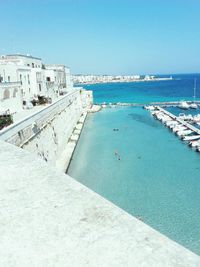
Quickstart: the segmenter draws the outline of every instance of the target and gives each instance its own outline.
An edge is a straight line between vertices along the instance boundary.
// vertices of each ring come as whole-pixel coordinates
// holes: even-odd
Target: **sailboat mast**
[[[196,96],[196,77],[194,80],[194,95],[193,96],[195,102]]]

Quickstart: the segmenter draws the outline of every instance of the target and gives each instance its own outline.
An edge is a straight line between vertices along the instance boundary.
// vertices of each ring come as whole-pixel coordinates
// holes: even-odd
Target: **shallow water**
[[[141,217],[143,221],[179,243],[199,254],[200,254],[200,233],[199,229],[200,213],[200,154],[191,150],[188,146],[181,141],[158,121],[152,118],[149,112],[139,107],[125,107],[119,108],[105,109],[98,113],[89,115],[81,136],[70,166],[68,172],[71,176],[111,201],[131,214]],[[113,129],[120,129],[114,132]]]

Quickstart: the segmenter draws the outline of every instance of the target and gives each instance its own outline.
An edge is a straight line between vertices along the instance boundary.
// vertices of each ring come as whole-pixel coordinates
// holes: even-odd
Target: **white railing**
[[[7,87],[20,86],[21,86],[21,82],[19,81],[17,82],[4,82],[0,83],[0,87],[4,87],[3,88]]]
[[[73,90],[75,91],[69,93],[50,105],[39,111],[25,118],[20,121],[13,124],[7,127],[0,131],[0,139],[16,145],[19,146],[29,139],[38,132],[46,125],[58,114],[68,107],[69,106],[75,101],[78,96],[79,90]]]

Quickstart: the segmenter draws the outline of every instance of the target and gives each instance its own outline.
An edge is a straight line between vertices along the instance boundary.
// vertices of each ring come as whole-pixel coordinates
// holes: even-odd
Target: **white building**
[[[73,88],[73,81],[72,77],[70,73],[70,68],[69,67],[65,67],[65,71],[66,83],[66,89],[69,90],[72,88]]]
[[[22,94],[21,83],[19,82],[12,82],[8,83],[0,83],[0,113],[3,112],[8,111],[8,110],[12,113],[18,112],[22,111]]]
[[[21,86],[23,98],[24,100],[28,100],[38,95],[45,95],[46,91],[46,86],[43,80],[43,71],[41,59],[27,55],[8,55],[6,56],[2,56],[0,59],[0,72],[1,82],[7,82],[5,83],[14,82],[21,82]]]
[[[65,66],[63,65],[57,65],[53,64],[55,65],[45,65],[44,68],[45,78],[46,82],[47,90],[50,91],[56,95],[59,95],[61,91],[65,88],[66,88],[66,83]],[[52,89],[53,87],[53,91],[51,91]]]
[[[15,55],[8,55],[0,57],[0,85],[1,83],[0,91],[0,103],[2,108],[5,101],[2,88],[6,87],[10,92],[9,97],[6,98],[6,107],[9,106],[9,101],[13,111],[14,104],[13,106],[13,101],[10,100],[12,95],[12,86],[18,84],[18,90],[20,93],[20,103],[28,103],[39,96],[49,97],[53,99],[66,92],[66,90],[73,88],[73,85],[70,74],[70,70],[63,65],[46,65],[42,64],[41,58],[34,57],[27,55],[13,54]],[[18,110],[18,105],[16,105],[16,110]]]

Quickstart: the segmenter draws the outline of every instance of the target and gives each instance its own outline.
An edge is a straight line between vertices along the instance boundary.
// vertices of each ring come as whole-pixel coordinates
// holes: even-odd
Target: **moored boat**
[[[189,109],[190,105],[185,101],[181,101],[178,107],[182,109]]]
[[[200,135],[193,135],[191,136],[185,136],[183,140],[186,141],[194,141],[200,139]]]

